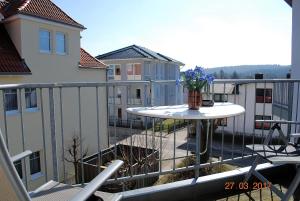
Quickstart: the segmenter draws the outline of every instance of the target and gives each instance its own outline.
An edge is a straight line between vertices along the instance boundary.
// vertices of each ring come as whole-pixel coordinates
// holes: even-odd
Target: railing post
[[[293,103],[293,93],[295,84],[293,83],[288,83],[288,121],[292,121]],[[287,131],[287,136],[288,138],[291,133],[292,124],[291,126],[289,123]],[[295,127],[297,127],[296,125]]]
[[[199,176],[200,161],[201,144],[200,139],[201,141],[201,120],[195,120],[196,122],[196,144],[195,142],[196,146],[196,163],[195,167],[196,165],[195,174],[195,178],[198,178]]]
[[[49,88],[49,102],[50,120],[50,124],[51,140],[52,150],[53,168],[53,179],[54,181],[58,181],[58,170],[57,157],[57,153],[56,136],[56,131],[55,114],[54,97],[53,92],[53,88]]]

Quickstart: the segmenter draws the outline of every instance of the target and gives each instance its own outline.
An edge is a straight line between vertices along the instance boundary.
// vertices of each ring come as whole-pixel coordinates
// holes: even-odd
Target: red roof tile
[[[18,52],[10,38],[3,24],[0,24],[0,74],[4,75],[7,74],[7,75],[14,74],[31,74],[30,70],[27,66],[24,61],[20,56]]]
[[[84,29],[84,26],[80,24],[74,20],[63,11],[50,0],[9,0],[11,1],[6,0],[6,3],[1,3],[0,6],[0,10],[3,16],[6,18],[16,14],[22,14],[40,18],[56,22],[62,23],[80,28]]]
[[[83,49],[81,47],[80,54],[80,60],[79,67],[84,68],[107,68],[107,65],[106,65],[102,62],[97,59],[91,55]]]

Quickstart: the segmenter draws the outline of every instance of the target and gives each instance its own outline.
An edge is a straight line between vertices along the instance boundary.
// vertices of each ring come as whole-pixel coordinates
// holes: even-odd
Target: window
[[[16,89],[8,89],[4,91],[5,95],[5,107],[6,111],[14,111],[18,110],[18,106],[17,91]]]
[[[223,118],[221,119],[217,119],[217,125],[220,126],[227,126],[227,118]]]
[[[34,88],[26,88],[25,90],[25,94],[26,108],[37,108],[37,98],[36,89]]]
[[[144,71],[144,80],[151,80],[151,77],[150,64],[149,62],[145,62],[144,65],[144,69],[143,67]]]
[[[269,130],[271,126],[271,124],[269,123],[263,123],[255,122],[255,129],[260,129]],[[255,115],[255,120],[271,120],[271,116]]]
[[[256,89],[256,103],[272,103],[272,89]]]
[[[115,75],[121,75],[121,70],[119,65],[116,65],[115,70]]]
[[[141,99],[141,89],[136,89],[136,97],[137,99]]]
[[[66,35],[64,33],[58,32],[56,34],[56,53],[58,54],[62,54],[62,55],[66,54]]]
[[[114,70],[112,66],[111,67],[111,64],[107,70],[107,76],[108,80],[110,80],[114,79]]]
[[[113,79],[117,80],[121,80],[121,65],[117,64],[111,64],[110,66],[109,64],[108,73],[107,71],[108,80],[113,80]]]
[[[30,171],[31,175],[41,172],[40,156],[40,152],[38,151],[39,152],[35,152],[31,154],[29,159],[30,161]]]
[[[228,102],[228,95],[226,94],[214,94],[214,101],[217,102]]]
[[[39,34],[39,44],[40,52],[43,52],[50,53],[51,49],[51,36],[49,31],[44,29],[40,29]]]
[[[122,119],[122,109],[120,108],[118,108],[118,119]]]
[[[127,79],[130,80],[141,80],[141,64],[127,64]]]
[[[121,90],[118,86],[116,92],[117,90],[117,98],[121,98],[121,93],[122,95]]]
[[[22,179],[23,178],[22,165],[22,161],[20,160],[16,161],[14,163],[15,168],[18,173],[19,177]]]

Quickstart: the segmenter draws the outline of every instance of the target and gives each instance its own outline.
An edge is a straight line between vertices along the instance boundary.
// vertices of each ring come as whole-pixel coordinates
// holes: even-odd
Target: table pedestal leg
[[[195,142],[196,148],[196,153],[195,151],[196,157],[196,161],[195,168],[196,166],[195,173],[195,178],[198,178],[199,176],[199,172],[201,161],[205,163],[206,162],[207,162],[209,158],[210,147],[209,142],[208,144],[211,132],[210,121],[212,120],[207,120],[206,129],[206,133],[203,128],[203,131],[202,128],[202,121],[200,120],[196,120],[196,144]]]

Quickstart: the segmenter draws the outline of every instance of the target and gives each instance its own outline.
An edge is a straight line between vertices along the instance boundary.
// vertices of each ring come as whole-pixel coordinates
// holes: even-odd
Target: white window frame
[[[128,63],[130,64],[126,64],[126,72],[127,80],[142,80],[141,75],[142,77],[142,64],[140,63]],[[140,74],[136,74],[135,70],[134,65],[138,65],[136,64],[140,65],[141,69],[139,70],[141,71]],[[128,70],[129,67],[133,68],[132,69],[132,73],[133,71],[132,75],[129,75],[132,76],[133,79],[129,79]]]
[[[47,54],[51,53],[52,49],[52,34],[50,30],[42,28],[40,28],[39,31],[39,49],[40,53],[49,53]],[[42,31],[50,33],[49,34],[49,42],[48,40],[49,44],[49,50],[47,50],[41,49],[41,32],[44,32]]]
[[[35,151],[37,152],[34,152],[30,155],[29,160],[30,170],[31,180],[35,180],[44,175],[42,174],[41,159],[41,152],[39,151]],[[31,162],[32,160],[36,160],[37,159],[39,160],[39,167],[40,171],[38,172],[32,173],[31,170]],[[35,154],[38,153],[39,153],[39,156],[37,157],[36,156],[33,158],[30,157]]]
[[[67,37],[66,33],[60,32],[56,32],[55,35],[55,42],[56,54],[61,55],[66,55],[67,53]],[[62,35],[64,40],[63,39],[64,46],[64,50],[63,52],[59,52],[58,49],[58,43],[59,45],[58,40],[58,35]]]
[[[24,176],[23,169],[23,164],[22,160],[17,160],[19,161],[16,161],[13,163],[16,170],[20,179],[23,180]],[[20,175],[17,168],[15,167],[18,165],[20,165],[21,171],[20,173],[22,174]]]
[[[5,107],[4,105],[6,113],[7,114],[14,114],[18,113],[19,107],[18,101],[19,103],[18,97],[18,93],[17,89],[7,89],[9,90],[5,90],[3,91],[5,98]],[[13,95],[15,94],[16,96],[16,109],[11,110],[7,110],[7,108],[6,104],[8,104],[7,97],[5,96],[9,95]],[[9,92],[7,91],[12,90],[16,92]]]
[[[37,96],[37,92],[36,88],[25,88],[25,103],[26,111],[34,111],[38,110],[38,105]],[[27,102],[27,96],[29,92],[30,98],[30,106],[32,106],[32,98],[35,98],[36,106],[34,107],[28,107]],[[34,94],[32,94],[33,90],[35,93],[35,97],[31,96]]]
[[[108,75],[108,80],[114,80],[115,78],[115,76],[120,76],[120,79],[122,75],[121,68],[121,64],[109,64],[110,71],[111,69],[112,71],[112,75]],[[117,65],[120,69],[120,75],[116,75],[116,67]]]

